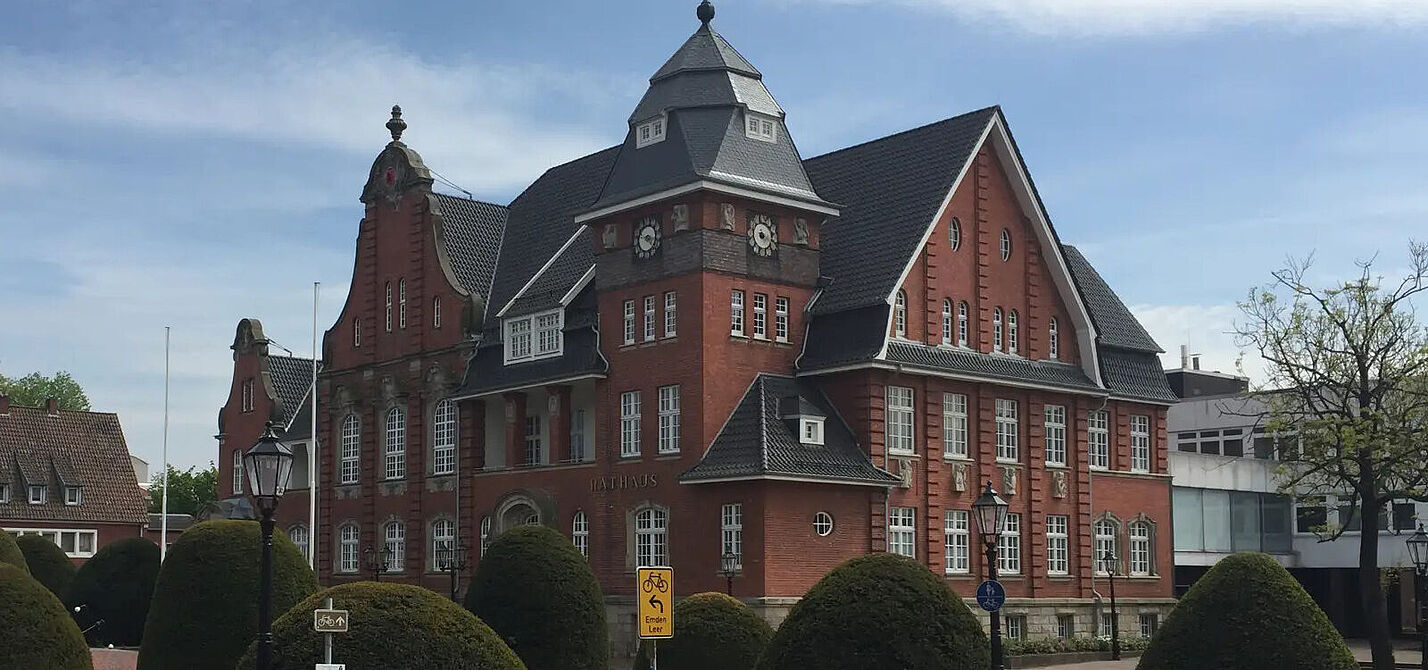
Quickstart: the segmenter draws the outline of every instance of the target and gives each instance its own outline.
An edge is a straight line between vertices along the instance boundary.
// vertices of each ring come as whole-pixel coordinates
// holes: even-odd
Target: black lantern
[[[270,516],[275,509],[279,500],[288,487],[292,468],[293,455],[291,449],[276,437],[273,422],[268,422],[264,433],[256,444],[244,454],[242,460],[247,473],[252,498],[256,507],[266,516]]]
[[[986,482],[983,492],[971,506],[978,525],[979,534],[984,543],[995,544],[1004,528],[1009,506],[1005,500],[999,497],[990,482]]]
[[[732,552],[725,552],[721,558],[721,569],[718,574],[726,578],[726,594],[732,596],[732,579],[740,573],[739,555]]]
[[[1406,540],[1407,549],[1415,569],[1415,597],[1418,610],[1417,626],[1420,634],[1420,647],[1421,657],[1420,668],[1428,669],[1428,617],[1425,613],[1425,581],[1428,581],[1428,534],[1424,530],[1423,524],[1419,523],[1416,532]]]
[[[1423,525],[1419,522],[1416,532],[1407,539],[1406,543],[1410,558],[1418,574],[1422,575],[1428,572],[1428,533],[1425,533]]]
[[[461,572],[469,568],[469,558],[470,546],[465,543],[458,544],[454,539],[449,545],[437,551],[437,566],[440,571],[450,573],[450,598],[456,602],[459,589],[459,576]]]
[[[1103,572],[1108,575],[1110,590],[1111,624],[1111,642],[1112,660],[1120,660],[1120,652],[1118,624],[1118,612],[1115,591],[1115,579],[1119,566],[1119,557],[1115,552],[1107,551],[1102,554],[1099,560]]]

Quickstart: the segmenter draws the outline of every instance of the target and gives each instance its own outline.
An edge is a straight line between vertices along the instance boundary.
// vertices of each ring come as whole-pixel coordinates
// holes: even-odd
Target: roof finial
[[[399,105],[393,105],[391,112],[391,119],[385,124],[387,129],[391,132],[392,138],[394,142],[399,142],[404,131],[407,127],[406,123],[402,118],[402,111]]]
[[[705,28],[708,26],[715,16],[715,9],[712,3],[708,0],[702,0],[696,11],[697,16]]]

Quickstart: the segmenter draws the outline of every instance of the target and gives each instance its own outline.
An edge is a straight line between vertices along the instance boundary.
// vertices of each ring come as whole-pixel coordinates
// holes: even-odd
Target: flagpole
[[[169,472],[168,445],[169,409],[170,346],[170,327],[165,326],[164,408],[162,448],[163,466],[163,485],[161,511],[161,563],[166,555],[168,527],[168,520],[167,516],[169,492],[168,482]]]
[[[314,282],[313,320],[312,325],[313,342],[312,379],[310,394],[312,408],[311,425],[308,454],[309,458],[309,526],[308,557],[311,569],[316,570],[316,554],[319,543],[318,538],[323,536],[318,533],[317,520],[318,475],[317,466],[318,434],[318,409],[317,380],[319,360],[317,321],[320,282]]]

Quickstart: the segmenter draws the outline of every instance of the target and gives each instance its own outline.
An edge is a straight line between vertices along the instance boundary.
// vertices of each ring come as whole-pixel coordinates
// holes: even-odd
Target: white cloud
[[[1297,28],[1314,27],[1428,27],[1428,4],[1418,0],[1360,0],[1348,2],[1341,0],[891,0],[896,4],[932,11],[947,12],[969,21],[993,23],[1026,33],[1045,35],[1128,35],[1193,33],[1225,25],[1268,24]],[[878,0],[817,0],[837,4],[884,4]]]
[[[1263,362],[1255,352],[1242,350],[1235,342],[1234,327],[1241,314],[1237,306],[1230,304],[1206,305],[1140,305],[1130,306],[1134,315],[1166,352],[1161,355],[1162,364],[1167,370],[1181,367],[1180,345],[1188,345],[1190,354],[1199,354],[1202,369],[1249,376],[1253,380],[1261,380],[1263,376]]]

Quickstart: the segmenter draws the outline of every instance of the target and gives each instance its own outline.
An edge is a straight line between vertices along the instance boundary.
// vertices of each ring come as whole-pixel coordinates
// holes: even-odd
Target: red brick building
[[[400,141],[406,123],[394,108],[390,142],[370,169],[349,300],[325,339],[319,392],[321,460],[319,571],[326,582],[368,578],[367,550],[391,549],[384,578],[444,587],[433,551],[469,541],[477,558],[489,539],[515,525],[541,522],[566,533],[589,558],[609,600],[617,648],[630,648],[634,567],[640,564],[671,564],[679,593],[724,589],[720,556],[733,552],[741,566],[732,591],[776,621],[829,568],[859,554],[891,550],[917,557],[967,597],[986,570],[968,508],[982,482],[991,481],[1013,505],[1000,559],[1012,635],[1094,634],[1106,585],[1093,564],[1093,550],[1116,552],[1130,576],[1118,587],[1124,631],[1153,626],[1171,597],[1170,488],[1165,469],[1165,407],[1175,400],[1159,367],[1157,346],[1079,252],[1059,241],[998,107],[984,109],[807,160],[799,155],[760,72],[710,27],[713,8],[703,5],[700,27],[653,76],[618,145],[552,168],[506,206],[438,194],[418,153]]]
[[[0,528],[13,535],[40,534],[54,541],[78,565],[109,543],[122,538],[141,536],[147,520],[147,494],[139,487],[117,414],[59,409],[53,398],[43,408],[12,405],[9,396],[0,395]]]

